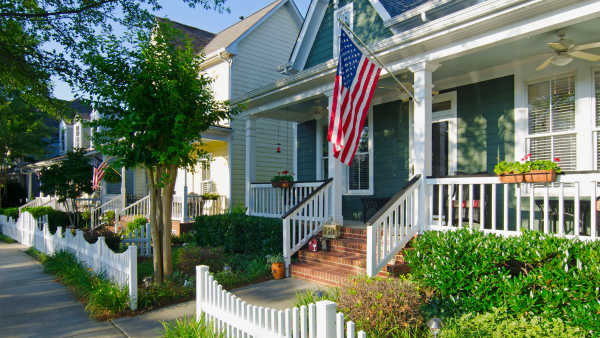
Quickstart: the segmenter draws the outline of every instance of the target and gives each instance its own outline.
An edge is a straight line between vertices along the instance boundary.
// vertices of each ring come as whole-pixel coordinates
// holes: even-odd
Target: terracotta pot
[[[277,280],[285,278],[285,267],[283,262],[275,262],[274,264],[273,262],[271,269],[272,269],[272,273],[275,279],[277,279]]]
[[[286,188],[291,187],[293,186],[294,182],[283,180],[285,181],[279,181],[280,183],[280,187]]]
[[[271,181],[272,185],[272,187],[281,187],[281,181]]]
[[[525,179],[525,182],[532,183],[545,183],[554,182],[556,178],[556,171],[554,170],[531,170],[531,171],[523,174]]]
[[[524,182],[523,174],[517,173],[511,173],[513,174],[507,173],[505,173],[501,175],[498,175],[499,178],[501,183],[506,184],[516,183],[520,183]]]

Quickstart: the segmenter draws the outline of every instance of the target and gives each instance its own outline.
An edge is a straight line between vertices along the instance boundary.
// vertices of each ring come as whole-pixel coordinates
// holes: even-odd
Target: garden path
[[[0,336],[16,338],[27,337],[90,337],[107,338],[126,337],[121,331],[110,322],[97,322],[89,318],[82,305],[65,286],[55,281],[53,276],[42,272],[39,263],[25,253],[26,247],[18,243],[10,244],[0,242]]]

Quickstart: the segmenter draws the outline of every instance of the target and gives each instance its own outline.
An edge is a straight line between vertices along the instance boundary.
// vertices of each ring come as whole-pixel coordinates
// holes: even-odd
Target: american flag
[[[97,157],[95,155],[94,160],[93,181],[92,180],[93,184],[92,187],[94,190],[100,187],[100,183],[104,174],[104,170],[108,165],[108,164]]]
[[[345,164],[350,165],[356,152],[370,102],[380,74],[381,69],[371,62],[369,58],[363,54],[342,28],[340,44],[340,53],[335,83],[332,112],[329,125],[328,141],[333,143],[333,156]]]

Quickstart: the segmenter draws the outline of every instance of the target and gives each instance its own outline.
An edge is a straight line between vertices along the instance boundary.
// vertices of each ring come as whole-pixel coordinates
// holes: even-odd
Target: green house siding
[[[316,180],[316,120],[311,120],[297,125],[297,153],[298,151],[297,160],[298,169],[297,178],[298,181],[312,181]]]
[[[368,45],[389,37],[393,35],[391,31],[383,26],[383,22],[381,18],[368,0],[339,0],[339,9],[351,2],[354,2],[354,31],[360,38],[364,42]],[[333,1],[330,1],[310,51],[305,67],[306,69],[327,61],[333,59],[333,20],[334,8]]]
[[[374,106],[373,110],[374,176],[374,195],[365,197],[392,197],[408,182],[409,172],[408,160],[409,138],[408,121],[409,117],[409,105],[401,100]],[[343,215],[345,220],[363,220],[361,196],[344,196],[342,200],[343,206]],[[369,209],[367,213],[367,219],[375,214],[376,209]]]

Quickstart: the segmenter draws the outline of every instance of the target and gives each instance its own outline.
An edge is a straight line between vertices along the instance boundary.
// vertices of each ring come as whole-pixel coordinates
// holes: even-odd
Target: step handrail
[[[93,229],[98,227],[102,225],[103,224],[96,224],[100,215],[95,213],[99,210],[101,214],[102,213],[103,213],[104,206],[105,207],[110,204],[123,197],[123,195],[121,194],[119,195],[113,199],[101,205],[97,208],[93,208],[91,211],[91,228]],[[120,205],[118,209],[120,210]]]
[[[306,197],[282,216],[283,238],[283,251],[286,276],[289,277],[289,269],[291,262],[291,256],[310,240],[310,238],[316,235],[320,232],[331,213],[329,207],[329,198],[331,193],[333,178],[329,178]]]
[[[423,180],[421,175],[416,175],[366,223],[367,227],[367,262],[366,273],[370,276],[374,276],[382,270],[385,265],[418,233],[419,228],[415,222],[415,216],[418,199],[414,195],[423,184]]]

